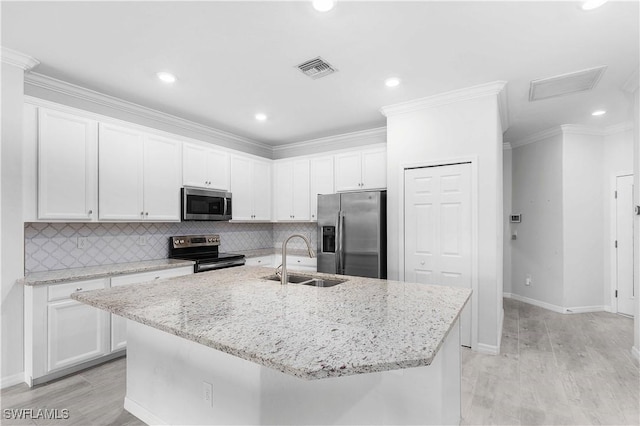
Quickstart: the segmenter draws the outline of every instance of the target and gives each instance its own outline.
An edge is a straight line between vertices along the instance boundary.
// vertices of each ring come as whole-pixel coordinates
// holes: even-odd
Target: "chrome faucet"
[[[306,236],[299,234],[293,234],[287,238],[283,243],[282,252],[282,261],[281,280],[281,284],[287,284],[288,280],[288,276],[286,263],[287,257],[286,248],[287,250],[287,244],[291,239],[295,237],[299,237],[303,239],[307,245],[309,257],[311,258],[315,257],[311,244],[309,240]]]

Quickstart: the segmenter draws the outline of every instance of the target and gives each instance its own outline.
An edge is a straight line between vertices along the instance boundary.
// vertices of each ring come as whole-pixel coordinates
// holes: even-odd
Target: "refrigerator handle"
[[[340,228],[341,222],[340,218],[342,213],[339,211],[337,215],[336,222],[336,236],[335,234],[336,242],[335,265],[335,274],[340,274],[341,258],[340,253],[341,249],[340,244],[341,246],[341,226]]]
[[[338,223],[339,225],[337,239],[338,237],[338,246],[339,250],[337,256],[337,261],[339,264],[338,274],[344,274],[345,270],[344,269],[344,261],[343,257],[344,243],[344,213],[341,211],[339,211],[338,216]]]

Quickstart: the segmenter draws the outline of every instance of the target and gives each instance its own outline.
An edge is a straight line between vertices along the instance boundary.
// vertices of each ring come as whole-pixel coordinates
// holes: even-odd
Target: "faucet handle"
[[[279,266],[275,268],[275,275],[279,277],[281,277],[282,271],[281,272],[282,264],[279,265]]]

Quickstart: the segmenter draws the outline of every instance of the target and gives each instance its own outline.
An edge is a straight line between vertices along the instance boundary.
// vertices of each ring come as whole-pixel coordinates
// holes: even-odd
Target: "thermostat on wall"
[[[510,216],[510,222],[513,223],[520,223],[521,221],[521,214],[513,214],[511,215]]]

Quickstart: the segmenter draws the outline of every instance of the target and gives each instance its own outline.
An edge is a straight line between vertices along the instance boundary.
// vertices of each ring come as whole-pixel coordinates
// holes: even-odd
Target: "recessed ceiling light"
[[[388,87],[395,87],[399,85],[400,83],[400,79],[396,77],[392,77],[385,80],[385,85]]]
[[[597,110],[593,112],[592,111],[592,116],[601,116],[607,113],[606,112],[605,110]]]
[[[176,81],[176,77],[172,74],[168,72],[159,72],[156,74],[158,78],[159,79],[165,83],[173,83]]]
[[[582,4],[581,8],[586,11],[592,10],[598,8],[606,3],[609,0],[587,0],[582,3]]]
[[[334,0],[313,0],[312,4],[315,9],[320,12],[325,12],[329,11],[334,8],[336,1]]]
[[[267,119],[267,115],[263,113],[258,113],[255,115],[255,119],[259,121],[265,121]]]

